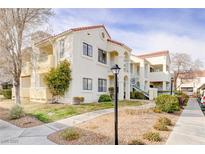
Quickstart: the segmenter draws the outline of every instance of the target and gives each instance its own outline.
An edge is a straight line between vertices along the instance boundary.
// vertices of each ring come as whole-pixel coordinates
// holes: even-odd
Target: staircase
[[[145,97],[149,99],[149,94],[141,89],[136,85],[131,85],[131,88],[135,89],[135,90],[140,92],[144,94]]]

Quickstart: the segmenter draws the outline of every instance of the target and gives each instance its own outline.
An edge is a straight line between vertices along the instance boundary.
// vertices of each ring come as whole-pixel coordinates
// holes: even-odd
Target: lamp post
[[[174,79],[175,78],[171,77],[171,90],[170,94],[172,95],[173,91],[173,85]]]
[[[114,119],[115,117],[114,123],[115,129],[114,127],[115,131],[115,145],[118,145],[118,91],[119,93],[118,84],[118,76],[120,69],[120,68],[116,63],[111,69],[111,70],[113,73],[115,77],[115,98],[114,113],[114,117],[115,115]]]

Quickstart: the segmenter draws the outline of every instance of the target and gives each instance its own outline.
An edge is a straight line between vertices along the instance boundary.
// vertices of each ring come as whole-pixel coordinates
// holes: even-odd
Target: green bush
[[[146,99],[146,98],[142,92],[135,91],[131,91],[133,92],[130,92],[130,98],[133,99]]]
[[[149,141],[152,141],[157,142],[161,141],[161,138],[159,133],[155,132],[148,132],[144,134],[143,133],[143,138]]]
[[[138,139],[136,139],[131,141],[127,144],[130,145],[145,145],[145,143]]]
[[[163,123],[161,123],[157,121],[154,125],[154,127],[153,125],[154,129],[161,131],[168,131],[168,127]]]
[[[98,102],[108,102],[112,101],[111,97],[109,95],[105,94],[101,95],[100,96]]]
[[[0,95],[3,95],[3,92],[1,88],[0,91]]]
[[[109,87],[108,90],[111,98],[114,99],[114,94],[115,90],[114,92],[114,87]]]
[[[69,128],[64,130],[60,133],[60,136],[65,140],[71,141],[72,140],[78,139],[80,136],[80,134],[73,128]]]
[[[177,97],[175,96],[167,95],[163,94],[165,95],[161,95],[157,97],[155,102],[156,104],[156,108],[157,108],[162,111],[164,112],[171,113],[172,113],[179,110],[180,109],[179,106],[179,102]]]
[[[171,126],[172,124],[172,122],[169,118],[165,117],[160,117],[158,120],[158,122],[166,125]]]
[[[12,95],[12,90],[10,89],[3,89],[2,92],[3,96],[7,99],[11,99]]]
[[[71,77],[71,73],[70,64],[67,60],[63,60],[65,61],[60,62],[56,68],[52,68],[49,72],[45,74],[44,81],[53,97],[52,102],[56,102],[59,100],[56,100],[60,97],[64,96],[64,95],[69,88],[72,79]]]
[[[38,112],[33,115],[39,120],[45,123],[46,123],[50,122],[49,116],[45,114]]]
[[[12,119],[18,119],[24,116],[25,115],[23,109],[20,105],[16,105],[12,107],[9,113],[9,118]]]

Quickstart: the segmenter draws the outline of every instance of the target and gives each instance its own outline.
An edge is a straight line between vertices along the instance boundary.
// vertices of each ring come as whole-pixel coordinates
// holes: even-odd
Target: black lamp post
[[[118,145],[118,91],[119,93],[118,84],[118,76],[120,69],[120,68],[116,63],[111,69],[111,70],[113,73],[115,77],[115,100],[114,111],[115,121],[114,119],[115,131],[115,145]]]
[[[171,77],[171,90],[170,94],[172,95],[173,91],[173,85],[174,79],[175,78]]]

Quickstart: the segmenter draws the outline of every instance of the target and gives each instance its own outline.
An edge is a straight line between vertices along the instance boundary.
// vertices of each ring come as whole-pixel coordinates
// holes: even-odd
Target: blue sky
[[[120,41],[131,47],[136,54],[139,54],[145,52],[161,50],[170,50],[170,52],[185,52],[189,54],[194,58],[199,58],[204,61],[205,59],[205,9],[55,9],[55,16],[51,19],[50,24],[50,28],[54,34],[61,32],[70,28],[89,25],[104,24],[111,35],[113,39]]]

